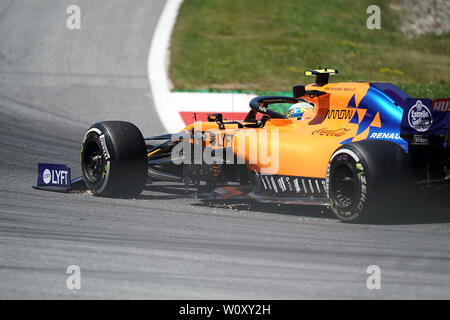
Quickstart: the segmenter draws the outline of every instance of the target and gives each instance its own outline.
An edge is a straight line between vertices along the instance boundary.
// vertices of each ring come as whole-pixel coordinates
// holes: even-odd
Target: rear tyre
[[[359,142],[347,144],[339,148],[333,155],[330,160],[327,173],[327,190],[331,208],[338,218],[346,222],[372,222],[382,220],[407,211],[414,200],[414,178],[410,161],[408,155],[397,144],[387,141],[377,141],[368,140]]]
[[[131,123],[120,121],[107,121],[94,124],[87,132],[82,143],[81,156],[81,163],[82,173],[87,186],[95,195],[116,197],[120,196],[125,197],[135,196],[141,193],[145,186],[147,178],[147,151],[145,141],[139,129]]]

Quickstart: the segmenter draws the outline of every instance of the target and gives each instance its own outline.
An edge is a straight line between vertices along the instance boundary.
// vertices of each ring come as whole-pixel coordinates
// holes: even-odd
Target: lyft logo
[[[38,180],[37,184],[40,186],[70,186],[70,168],[64,165],[58,164],[38,164]]]
[[[48,183],[60,185],[61,184],[67,184],[68,180],[68,176],[69,172],[67,171],[53,170],[45,169],[43,173],[43,180],[45,184],[50,184]]]

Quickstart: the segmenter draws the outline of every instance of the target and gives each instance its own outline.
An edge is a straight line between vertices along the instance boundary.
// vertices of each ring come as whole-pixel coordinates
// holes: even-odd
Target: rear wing
[[[407,98],[403,107],[403,113],[401,125],[401,137],[408,142],[409,145],[430,145],[448,148],[450,147],[449,133],[450,119],[450,98],[446,98],[433,100],[429,99],[423,99]]]

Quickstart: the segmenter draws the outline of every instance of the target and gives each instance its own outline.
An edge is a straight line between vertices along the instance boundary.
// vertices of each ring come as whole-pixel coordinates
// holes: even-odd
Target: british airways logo
[[[60,164],[51,164],[40,163],[38,166],[38,177],[37,186],[59,186],[70,187],[70,168],[64,165]]]

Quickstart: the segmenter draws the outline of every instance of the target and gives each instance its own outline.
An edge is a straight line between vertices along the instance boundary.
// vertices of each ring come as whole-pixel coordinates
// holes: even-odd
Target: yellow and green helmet
[[[301,101],[297,103],[292,105],[289,109],[287,113],[287,117],[295,119],[300,120],[305,112],[314,110],[316,108],[312,104],[305,101]]]

